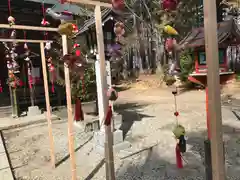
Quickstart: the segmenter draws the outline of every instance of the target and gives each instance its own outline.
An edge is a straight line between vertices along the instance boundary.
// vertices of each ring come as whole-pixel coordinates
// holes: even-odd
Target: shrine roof
[[[84,24],[79,28],[79,31],[77,35],[78,35],[85,32],[87,30],[92,26],[95,26],[95,17],[93,14],[90,19],[86,20]],[[109,20],[112,16],[111,17],[112,10],[107,8],[106,8],[101,12],[102,14],[102,22],[104,23]]]
[[[237,39],[240,40],[240,24],[239,26],[236,19],[232,19],[227,21],[225,21],[217,24],[218,33],[217,31],[218,39],[218,43],[220,44],[227,40],[229,37],[233,36]],[[199,27],[201,28],[196,28],[194,29],[190,32],[187,35],[179,44],[182,45],[187,48],[194,48],[198,47],[205,46],[204,29],[204,27]]]

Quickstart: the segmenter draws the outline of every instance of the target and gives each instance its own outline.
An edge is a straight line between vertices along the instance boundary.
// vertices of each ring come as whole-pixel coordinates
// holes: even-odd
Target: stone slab
[[[105,133],[102,131],[97,131],[99,132],[95,132],[94,136],[93,140],[94,138],[94,143],[100,146],[104,146],[105,138]],[[122,143],[123,141],[123,132],[121,130],[117,130],[113,132],[113,141],[114,145],[119,144],[117,143]]]
[[[127,149],[131,147],[131,143],[127,141],[123,141],[125,142],[119,143],[113,146],[114,155],[118,157],[118,153],[122,151],[123,150]],[[103,156],[105,151],[104,150],[104,146],[100,146],[95,144],[95,151],[99,154]]]
[[[4,169],[0,169],[0,179],[3,180],[14,180],[12,173],[10,168],[6,168]]]
[[[41,111],[38,106],[32,106],[28,107],[28,109],[27,116],[32,116],[41,115]]]
[[[122,123],[122,115],[120,114],[114,114],[114,119],[113,120],[114,124],[114,128],[117,129],[119,129],[121,127]]]
[[[6,153],[1,153],[0,156],[0,171],[2,169],[9,168],[9,164],[8,159],[6,155]]]

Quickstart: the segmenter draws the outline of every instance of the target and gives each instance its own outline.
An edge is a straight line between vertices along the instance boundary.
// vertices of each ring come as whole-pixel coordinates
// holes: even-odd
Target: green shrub
[[[192,73],[194,67],[193,64],[194,66],[194,61],[192,55],[192,51],[190,50],[187,50],[183,51],[180,55],[180,69],[181,67],[180,80],[183,82],[188,82],[188,77],[190,73]]]

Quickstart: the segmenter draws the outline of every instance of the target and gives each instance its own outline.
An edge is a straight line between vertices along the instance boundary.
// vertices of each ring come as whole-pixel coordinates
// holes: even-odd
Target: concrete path
[[[4,145],[3,144],[2,136],[0,136],[0,179],[3,180],[14,180],[13,176],[9,163],[5,149]]]

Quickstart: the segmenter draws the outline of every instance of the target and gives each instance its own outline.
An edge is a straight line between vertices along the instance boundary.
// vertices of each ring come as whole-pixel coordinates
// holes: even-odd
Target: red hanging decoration
[[[181,154],[180,149],[178,144],[177,144],[175,149],[176,155],[176,163],[178,168],[181,169],[183,168],[183,163]]]
[[[3,91],[1,80],[0,81],[0,93],[4,92]]]
[[[172,51],[174,44],[173,39],[171,38],[167,38],[165,42],[165,48],[168,52]]]
[[[113,9],[120,10],[121,10],[125,7],[124,0],[112,0],[112,5]]]
[[[76,24],[72,24],[73,32],[73,33],[77,33],[78,32],[78,28]]]
[[[174,114],[176,117],[179,116],[179,112],[175,112]]]
[[[55,67],[54,66],[52,62],[52,58],[51,57],[46,61],[48,62],[47,67],[48,65],[48,71],[49,71],[51,75],[51,79],[52,87],[51,89],[52,93],[55,93],[54,82],[56,79]]]
[[[163,0],[162,3],[162,8],[167,11],[171,11],[176,10],[177,7],[179,3],[179,0]]]
[[[84,119],[84,115],[82,109],[81,101],[80,98],[76,98],[75,107],[75,121],[83,121]]]
[[[81,51],[80,50],[76,50],[75,54],[77,55],[75,56],[81,56]]]
[[[112,107],[110,106],[109,105],[106,117],[104,124],[104,125],[108,126],[111,125],[112,113]]]

